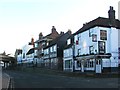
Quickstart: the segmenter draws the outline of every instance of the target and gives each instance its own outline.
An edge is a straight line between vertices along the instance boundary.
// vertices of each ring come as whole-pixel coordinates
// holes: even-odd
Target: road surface
[[[7,73],[13,78],[14,84],[14,88],[118,88],[118,78],[95,78],[85,77],[87,78],[83,77],[71,77],[59,75],[54,75],[38,73],[31,73],[19,71],[15,71],[11,70],[12,71],[6,71],[6,73]]]

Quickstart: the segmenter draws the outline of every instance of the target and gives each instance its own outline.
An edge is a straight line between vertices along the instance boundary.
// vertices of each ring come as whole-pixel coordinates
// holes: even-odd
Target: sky
[[[14,55],[16,49],[20,49],[29,42],[30,42],[32,37],[36,40],[38,39],[38,36],[40,32],[42,32],[44,36],[52,32],[51,31],[52,26],[55,26],[56,30],[60,33],[61,31],[66,32],[67,32],[69,28],[72,32],[73,33],[80,29],[84,23],[91,21],[94,19],[95,19],[100,16],[101,17],[108,17],[108,14],[109,6],[113,6],[116,11],[116,17],[118,20],[118,4],[119,0],[0,0],[0,46],[0,53],[4,52],[4,51],[8,54]]]

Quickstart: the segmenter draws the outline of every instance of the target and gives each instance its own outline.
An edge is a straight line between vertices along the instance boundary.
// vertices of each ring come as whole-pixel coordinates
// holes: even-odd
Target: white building
[[[74,54],[74,50],[73,39],[73,35],[71,35],[67,40],[67,46],[64,47],[63,55],[64,53],[63,58],[63,69],[64,71],[68,71],[73,72],[74,68],[73,66],[74,64],[73,65],[74,61],[74,57],[73,59]]]
[[[17,62],[17,64],[21,64],[22,62],[22,49],[16,49],[15,54],[15,58]]]
[[[37,63],[37,61],[35,57],[33,56],[35,56],[34,49],[35,48],[33,48],[29,49],[29,50],[26,54],[26,56],[28,64],[26,65],[31,66],[38,64]]]
[[[17,64],[21,64],[22,62],[22,54],[18,54],[20,55],[17,55]]]
[[[100,73],[105,72],[109,70],[112,71],[116,71],[118,67],[119,63],[118,49],[120,46],[120,40],[118,40],[120,37],[120,21],[117,19],[115,19],[115,10],[113,10],[113,7],[110,7],[110,9],[108,13],[109,14],[109,18],[98,17],[98,18],[83,25],[83,27],[77,31],[77,32],[73,34],[74,36],[74,42],[73,46],[72,45],[70,49],[64,50],[64,63],[65,61],[64,66],[65,67],[66,63],[67,63],[65,57],[66,57],[67,53],[69,53],[74,46],[73,50],[74,52],[73,58],[75,54],[75,56],[76,58],[72,64],[74,63],[76,65],[72,65],[70,66],[76,70],[78,70],[82,72],[88,71],[92,71],[98,73]],[[71,66],[75,66],[76,67],[73,67]],[[69,58],[72,59],[72,58],[73,57]],[[67,69],[68,68],[64,68],[65,69]]]
[[[22,49],[22,63],[28,63],[30,61],[27,59],[27,55],[26,55],[28,51],[32,48],[33,48],[33,45],[24,45]]]

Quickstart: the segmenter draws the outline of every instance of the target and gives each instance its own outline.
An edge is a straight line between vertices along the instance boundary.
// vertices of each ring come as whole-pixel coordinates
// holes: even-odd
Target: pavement
[[[11,78],[7,73],[2,72],[2,90],[11,90],[12,88],[12,84],[11,81],[12,83]]]
[[[8,74],[4,73],[2,73],[2,89],[6,89],[7,90],[9,87],[10,80],[10,76]]]

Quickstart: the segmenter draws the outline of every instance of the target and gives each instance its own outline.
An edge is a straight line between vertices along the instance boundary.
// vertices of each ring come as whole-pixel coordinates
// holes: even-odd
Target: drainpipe
[[[75,45],[74,42],[72,47],[73,57],[72,62],[73,66],[72,64],[73,68],[72,66],[72,72],[74,72],[75,68],[75,61],[74,63],[75,57],[74,59],[75,55]]]

